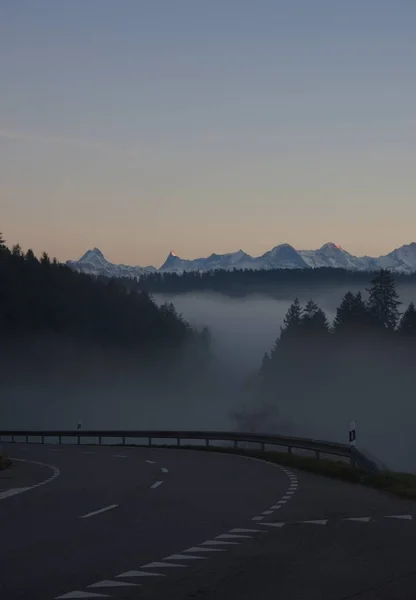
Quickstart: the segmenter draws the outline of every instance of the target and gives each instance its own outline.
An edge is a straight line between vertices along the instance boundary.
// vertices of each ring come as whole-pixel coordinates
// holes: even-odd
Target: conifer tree
[[[371,288],[368,290],[369,296],[367,303],[367,307],[372,324],[376,327],[390,331],[395,329],[399,320],[399,312],[398,308],[401,303],[398,299],[398,294],[396,290],[394,277],[392,273],[386,269],[382,269],[377,273],[373,279]]]

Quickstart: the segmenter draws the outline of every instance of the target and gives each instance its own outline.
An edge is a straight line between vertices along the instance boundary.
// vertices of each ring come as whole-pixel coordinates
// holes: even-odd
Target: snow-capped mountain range
[[[237,252],[225,254],[212,254],[208,257],[191,260],[179,258],[174,252],[170,252],[164,264],[158,269],[152,266],[145,267],[114,264],[106,260],[102,252],[96,248],[89,250],[77,261],[67,261],[68,266],[78,271],[90,274],[114,277],[133,277],[137,278],[148,272],[171,272],[182,273],[186,271],[207,271],[219,269],[227,270],[238,269],[295,269],[329,267],[356,270],[375,270],[381,268],[386,268],[399,273],[409,273],[416,272],[416,243],[414,242],[394,250],[389,254],[375,258],[366,256],[362,257],[356,257],[334,243],[327,243],[317,250],[297,250],[289,244],[280,244],[269,251],[258,257],[253,257],[241,250]]]

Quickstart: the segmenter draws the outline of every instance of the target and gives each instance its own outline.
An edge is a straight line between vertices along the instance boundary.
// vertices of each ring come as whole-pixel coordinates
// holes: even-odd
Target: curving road
[[[176,600],[188,599],[221,600],[232,599],[369,600],[414,600],[416,596],[416,562],[414,556],[416,537],[416,506],[370,489],[281,468],[271,464],[238,456],[194,451],[138,448],[9,444],[7,451],[15,460],[13,469],[0,474],[0,597],[5,600],[93,598]]]

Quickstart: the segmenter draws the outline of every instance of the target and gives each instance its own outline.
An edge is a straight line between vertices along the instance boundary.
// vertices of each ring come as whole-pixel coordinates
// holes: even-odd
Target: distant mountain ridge
[[[147,273],[154,272],[175,272],[179,274],[185,271],[199,271],[243,269],[299,269],[328,267],[362,271],[383,268],[387,268],[398,273],[411,273],[416,272],[416,242],[401,246],[386,255],[375,258],[367,256],[357,257],[351,254],[336,244],[329,242],[316,250],[297,250],[289,244],[280,244],[258,257],[253,257],[241,250],[233,253],[221,254],[212,254],[208,257],[190,260],[181,258],[171,251],[164,263],[158,270],[152,266],[143,267],[114,264],[106,260],[102,252],[97,248],[88,251],[77,261],[67,261],[68,266],[78,271],[90,274],[114,277],[130,277],[137,278]]]

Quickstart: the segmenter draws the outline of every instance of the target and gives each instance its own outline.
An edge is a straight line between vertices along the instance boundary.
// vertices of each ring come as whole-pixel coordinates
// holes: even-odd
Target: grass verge
[[[412,500],[416,500],[416,475],[407,473],[384,471],[374,476],[359,468],[350,466],[347,462],[328,459],[323,459],[286,453],[237,449],[233,448],[186,446],[180,448],[212,452],[224,452],[248,456],[295,468],[328,477],[364,485],[391,493],[401,498]]]

